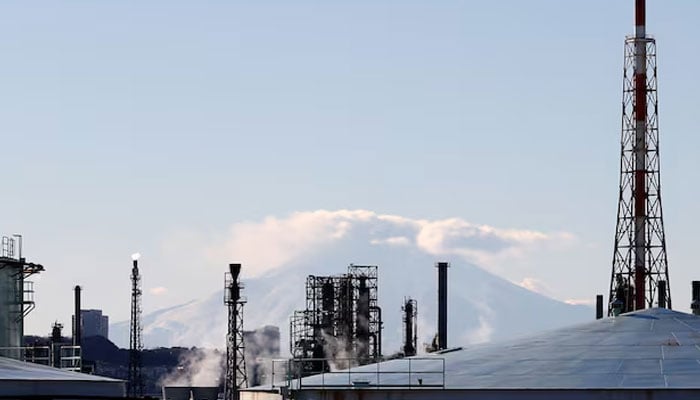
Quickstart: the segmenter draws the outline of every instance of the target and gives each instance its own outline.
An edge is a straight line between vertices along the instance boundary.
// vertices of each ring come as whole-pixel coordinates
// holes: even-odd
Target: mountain
[[[384,353],[389,354],[399,350],[401,343],[401,305],[404,297],[409,296],[418,300],[418,323],[419,343],[429,343],[436,331],[437,287],[435,261],[450,261],[448,297],[448,345],[463,346],[481,342],[506,339],[593,319],[594,313],[592,307],[567,304],[525,289],[472,264],[457,256],[437,257],[401,240],[387,241],[368,240],[367,229],[356,229],[345,234],[343,240],[305,252],[303,259],[297,258],[280,267],[253,278],[244,279],[245,288],[242,293],[248,300],[244,310],[244,329],[253,329],[266,325],[279,325],[282,335],[282,353],[288,351],[289,317],[295,309],[304,309],[304,283],[307,275],[334,275],[346,272],[348,263],[379,266],[379,304],[382,308],[384,325],[383,338]],[[147,347],[168,346],[184,346],[225,347],[226,315],[222,291],[217,291],[209,297],[144,315],[144,342]],[[120,346],[128,346],[128,320],[110,326],[111,339]]]

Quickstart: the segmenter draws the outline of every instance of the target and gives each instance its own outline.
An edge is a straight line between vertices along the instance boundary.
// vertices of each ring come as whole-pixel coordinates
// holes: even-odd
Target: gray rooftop
[[[42,365],[24,362],[0,356],[0,396],[86,396],[109,397],[122,397],[125,392],[125,382],[113,379],[63,370]]]
[[[349,371],[312,376],[295,383],[303,388],[325,387],[334,388],[364,386],[368,388],[401,388],[422,386],[443,389],[494,390],[511,389],[564,389],[568,390],[611,389],[700,389],[700,317],[664,309],[650,309],[621,315],[616,318],[607,318],[506,342],[481,345],[415,358],[411,362],[412,373],[408,373],[409,359],[396,360],[355,368]]]

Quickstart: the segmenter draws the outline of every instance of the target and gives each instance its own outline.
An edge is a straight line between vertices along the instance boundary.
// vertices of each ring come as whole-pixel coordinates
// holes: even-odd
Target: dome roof
[[[425,386],[446,389],[641,389],[668,388],[700,389],[700,317],[684,313],[655,308],[621,315],[615,318],[607,318],[501,343],[473,345],[466,348],[452,349],[426,356],[395,360],[354,368],[349,371],[340,371],[307,377],[293,382],[292,388],[349,387],[400,388]]]
[[[24,362],[0,356],[0,396],[50,396],[63,397],[68,396],[121,397],[125,395],[125,381],[118,380],[63,370],[42,365]]]

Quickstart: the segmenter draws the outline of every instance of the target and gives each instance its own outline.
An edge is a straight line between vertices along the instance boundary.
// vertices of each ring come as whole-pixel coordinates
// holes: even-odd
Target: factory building
[[[34,308],[32,283],[25,279],[34,274],[44,271],[44,267],[38,264],[27,262],[22,253],[22,236],[16,235],[12,237],[2,237],[2,245],[0,252],[0,351],[0,398],[40,398],[45,399],[110,398],[123,397],[125,393],[125,381],[117,380],[65,370],[72,367],[61,364],[65,358],[61,353],[63,349],[73,347],[68,343],[60,343],[62,325],[55,323],[52,335],[52,343],[59,344],[40,354],[36,352],[41,348],[23,347],[24,317]],[[36,363],[55,364],[65,369],[57,368]]]
[[[85,338],[93,336],[100,336],[109,339],[108,332],[109,318],[107,315],[103,315],[102,310],[98,309],[88,309],[86,310],[80,310],[81,320],[81,337]]]

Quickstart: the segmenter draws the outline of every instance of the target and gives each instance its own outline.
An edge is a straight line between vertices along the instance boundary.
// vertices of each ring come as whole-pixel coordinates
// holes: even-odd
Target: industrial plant
[[[608,299],[599,294],[591,321],[499,343],[487,343],[461,347],[453,337],[448,344],[448,290],[467,288],[468,282],[449,281],[448,273],[461,267],[454,261],[439,261],[425,267],[424,283],[434,288],[435,304],[420,304],[421,310],[437,310],[434,325],[421,326],[423,336],[435,335],[431,343],[419,344],[419,306],[414,293],[405,293],[400,310],[382,308],[379,297],[381,265],[350,264],[330,275],[308,275],[299,293],[304,290],[304,303],[289,318],[289,358],[279,358],[280,332],[276,326],[245,331],[246,288],[241,278],[244,264],[232,262],[224,273],[221,314],[226,313],[225,351],[213,351],[220,370],[213,384],[205,387],[183,379],[192,367],[178,359],[183,354],[204,355],[203,349],[160,349],[177,367],[160,368],[178,379],[160,379],[161,370],[146,374],[148,357],[156,358],[143,346],[142,281],[138,254],[134,254],[123,277],[130,280],[129,349],[119,349],[109,341],[108,318],[100,309],[83,309],[82,287],[75,284],[71,337],[63,337],[63,324],[56,320],[50,335],[27,344],[23,320],[35,307],[31,277],[45,270],[43,265],[27,261],[22,252],[22,236],[2,237],[0,264],[0,397],[11,399],[142,399],[160,396],[164,400],[246,400],[517,399],[576,400],[593,399],[700,399],[700,281],[691,282],[691,314],[673,311],[661,199],[657,81],[656,41],[646,33],[646,0],[635,0],[635,32],[625,39],[618,208]],[[86,350],[95,343],[109,347],[110,356],[102,363],[86,363]],[[393,353],[382,348],[386,334],[401,335],[401,348]],[[386,327],[382,315],[401,315],[401,326]]]
[[[381,309],[378,305],[378,266],[363,266],[350,264],[346,274],[334,276],[308,276],[306,282],[306,309],[295,312],[290,321],[290,353],[295,360],[299,360],[297,373],[304,376],[329,370],[329,360],[347,368],[356,363],[362,365],[379,360],[382,354],[381,343]]]

